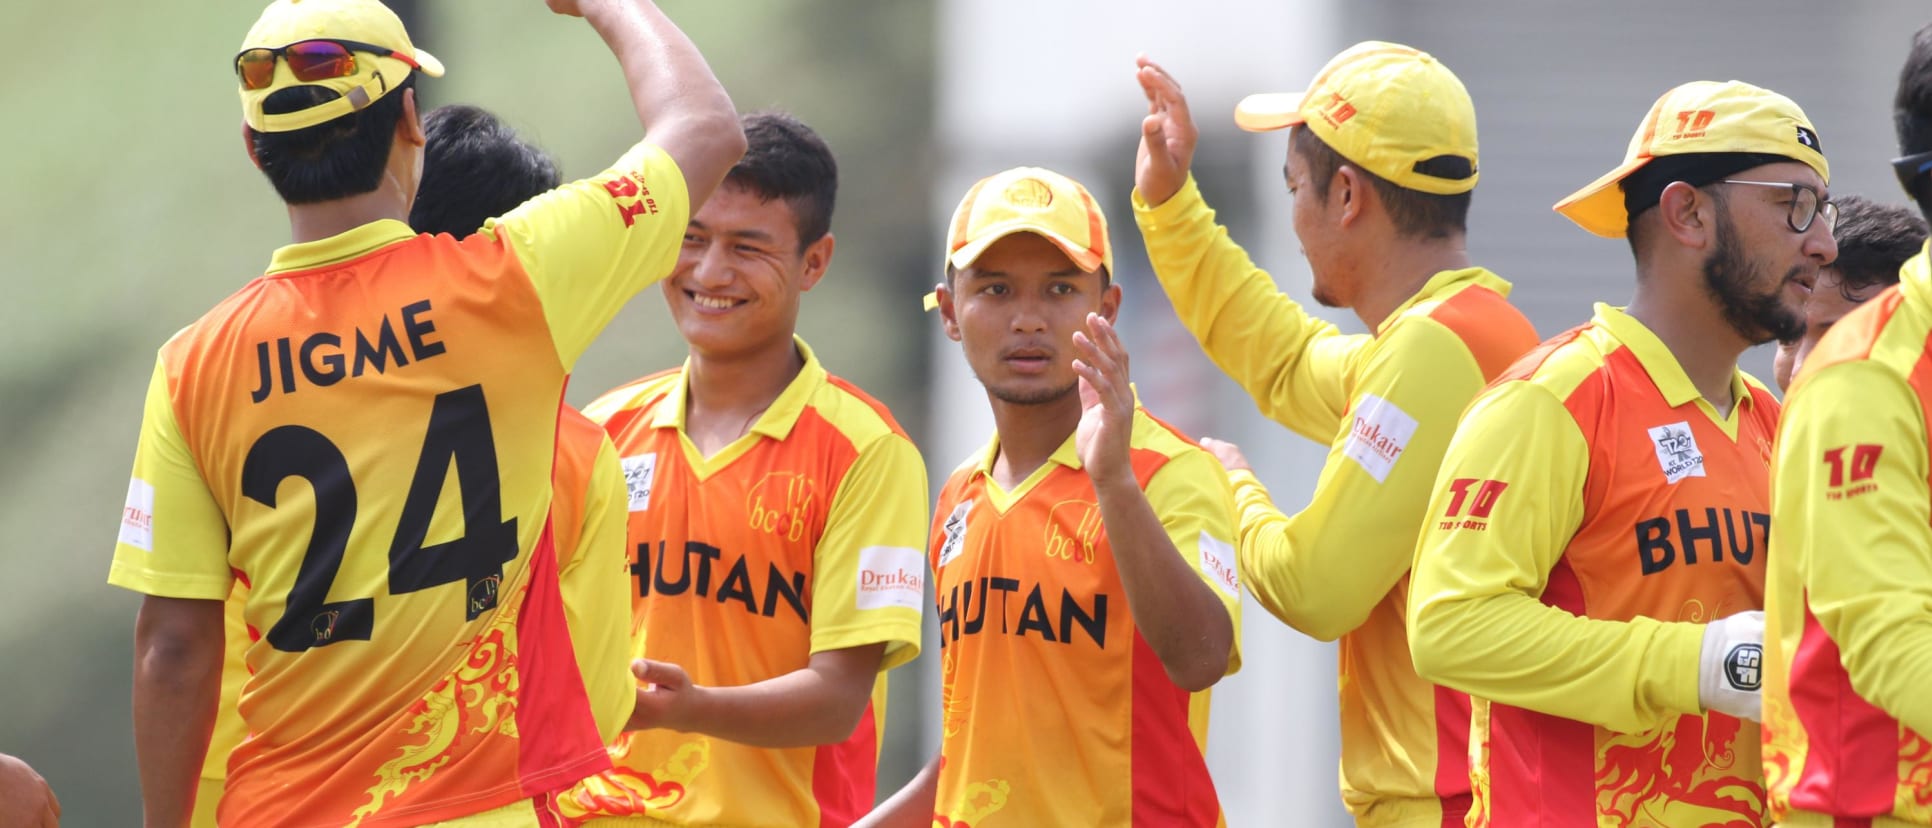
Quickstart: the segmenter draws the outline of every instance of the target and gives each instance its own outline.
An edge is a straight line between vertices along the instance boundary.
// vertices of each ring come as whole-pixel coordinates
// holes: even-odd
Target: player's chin
[[[1044,405],[1064,399],[1077,391],[1077,378],[1013,377],[986,385],[990,394],[1001,401],[1012,405]]]

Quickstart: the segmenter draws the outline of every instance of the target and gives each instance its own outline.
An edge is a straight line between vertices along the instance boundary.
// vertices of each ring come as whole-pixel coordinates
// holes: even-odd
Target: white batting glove
[[[1763,671],[1762,643],[1764,632],[1764,612],[1755,610],[1734,614],[1705,625],[1700,659],[1699,700],[1704,709],[1754,721],[1761,721],[1761,701],[1760,688]]]

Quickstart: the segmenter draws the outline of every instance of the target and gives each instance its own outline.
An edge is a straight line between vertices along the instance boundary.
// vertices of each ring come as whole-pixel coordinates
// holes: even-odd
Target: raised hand
[[[1203,437],[1199,444],[1219,461],[1227,471],[1251,471],[1251,467],[1236,444],[1216,439]]]
[[[1170,198],[1185,184],[1199,135],[1179,84],[1159,65],[1143,55],[1137,58],[1137,79],[1148,101],[1148,114],[1143,120],[1135,171],[1135,185],[1141,196],[1149,205],[1160,205]]]
[[[1079,355],[1072,365],[1079,376],[1078,384],[1082,413],[1076,432],[1076,448],[1085,469],[1097,487],[1106,481],[1132,480],[1130,447],[1135,402],[1128,375],[1128,355],[1116,331],[1108,321],[1095,312],[1086,316],[1087,331],[1073,333],[1073,343]]]

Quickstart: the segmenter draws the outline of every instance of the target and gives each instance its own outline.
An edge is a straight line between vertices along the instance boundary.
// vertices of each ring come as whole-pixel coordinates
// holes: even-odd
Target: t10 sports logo
[[[1498,500],[1509,484],[1503,481],[1468,478],[1457,478],[1450,485],[1451,500],[1438,526],[1440,530],[1470,529],[1480,531],[1487,528],[1487,522]]]

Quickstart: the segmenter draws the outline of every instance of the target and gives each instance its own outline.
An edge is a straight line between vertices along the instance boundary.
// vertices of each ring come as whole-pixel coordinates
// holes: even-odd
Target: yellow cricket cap
[[[1113,258],[1105,219],[1089,191],[1071,178],[1039,167],[1018,167],[982,179],[969,190],[954,212],[948,233],[946,262],[958,269],[969,267],[993,242],[1017,232],[1033,232],[1053,242],[1083,271],[1091,272],[1102,265],[1112,272]]]
[[[1236,106],[1235,121],[1242,129],[1259,133],[1304,124],[1313,134],[1353,164],[1403,188],[1444,196],[1472,191],[1478,181],[1478,147],[1474,104],[1457,76],[1428,53],[1400,44],[1369,40],[1346,49],[1327,63],[1304,92],[1252,94]]]
[[[1629,219],[1620,183],[1655,158],[1691,154],[1720,153],[1749,153],[1781,156],[1810,166],[1828,184],[1828,167],[1816,131],[1802,110],[1786,96],[1736,80],[1723,82],[1699,81],[1676,86],[1660,97],[1640,124],[1629,145],[1624,161],[1617,167],[1559,202],[1553,208],[1591,233],[1615,239],[1626,235]]]
[[[393,50],[397,57],[355,51],[355,73],[308,83],[297,79],[284,60],[277,59],[272,83],[263,89],[240,89],[244,120],[251,128],[263,132],[286,132],[313,126],[362,109],[399,85],[416,69],[434,78],[445,74],[442,63],[429,53],[414,47],[400,19],[387,7],[376,0],[276,0],[267,7],[245,37],[241,52],[259,48],[277,48],[307,40],[332,40],[362,43]],[[267,114],[262,111],[263,101],[276,91],[302,85],[318,86],[339,92],[341,97],[293,113]]]
[[[1038,167],[1016,167],[982,179],[971,186],[950,220],[945,263],[958,270],[971,266],[995,241],[1018,232],[1033,232],[1056,244],[1082,271],[1091,272],[1103,266],[1113,273],[1113,257],[1104,216],[1087,188],[1067,176]],[[937,308],[936,292],[924,296],[925,310]]]

